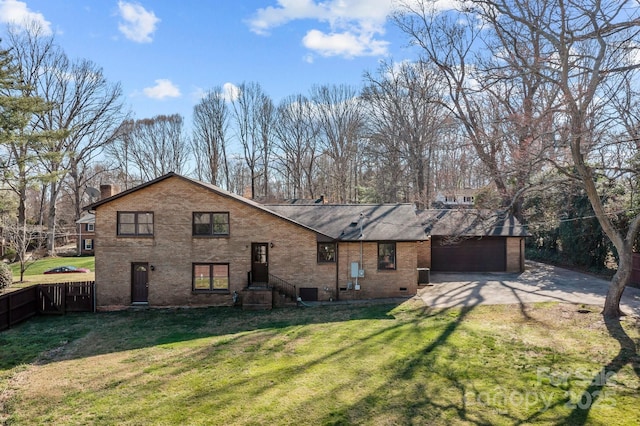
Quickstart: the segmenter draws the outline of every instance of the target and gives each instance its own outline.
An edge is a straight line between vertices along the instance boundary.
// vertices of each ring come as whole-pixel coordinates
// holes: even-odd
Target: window
[[[378,245],[378,270],[396,270],[396,246],[395,242],[379,242]]]
[[[154,228],[154,217],[152,212],[118,212],[118,230],[117,234],[121,236],[153,236]]]
[[[95,224],[91,223],[87,223],[86,226],[86,231],[89,232],[94,232],[95,228]]]
[[[84,250],[93,250],[93,239],[85,239],[84,242]]]
[[[335,243],[318,243],[317,248],[317,259],[318,263],[336,263],[336,247]]]
[[[195,212],[193,215],[193,236],[229,236],[229,212]]]
[[[193,292],[229,291],[229,264],[193,264]]]

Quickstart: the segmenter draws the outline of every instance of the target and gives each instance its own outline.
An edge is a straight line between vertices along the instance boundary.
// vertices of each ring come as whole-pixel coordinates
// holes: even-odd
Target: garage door
[[[464,272],[489,272],[506,271],[506,239],[499,237],[490,237],[463,239],[455,244],[450,244],[442,237],[432,237],[431,246],[432,270],[437,271]]]

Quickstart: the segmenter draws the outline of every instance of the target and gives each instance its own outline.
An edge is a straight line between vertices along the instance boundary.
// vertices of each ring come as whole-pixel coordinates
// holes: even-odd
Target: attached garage
[[[528,234],[526,230],[514,217],[504,213],[469,209],[447,209],[443,210],[425,210],[418,213],[421,224],[426,234],[430,235],[430,241],[418,249],[418,267],[427,267],[434,271],[447,272],[520,272],[524,270],[524,239]]]
[[[431,270],[436,271],[467,272],[501,272],[507,270],[506,247],[506,238],[500,237],[481,237],[459,238],[452,240],[450,238],[434,236],[431,241]]]

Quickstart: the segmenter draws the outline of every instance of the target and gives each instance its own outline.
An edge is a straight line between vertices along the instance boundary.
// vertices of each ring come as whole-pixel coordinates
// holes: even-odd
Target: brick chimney
[[[100,189],[101,199],[105,199],[117,194],[119,192],[117,187],[113,185],[109,184],[102,184],[101,186],[100,184]]]

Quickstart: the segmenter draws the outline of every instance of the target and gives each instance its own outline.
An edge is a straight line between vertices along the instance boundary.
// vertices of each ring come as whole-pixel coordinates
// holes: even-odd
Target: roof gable
[[[124,191],[110,197],[96,202],[84,208],[90,212],[94,211],[100,206],[137,192],[171,178],[176,178],[201,187],[223,197],[229,198],[257,209],[271,215],[327,237],[331,237],[322,232],[306,225],[279,214],[254,201],[232,193],[227,191],[212,184],[203,182],[180,175],[174,172],[171,172],[160,177]]]

